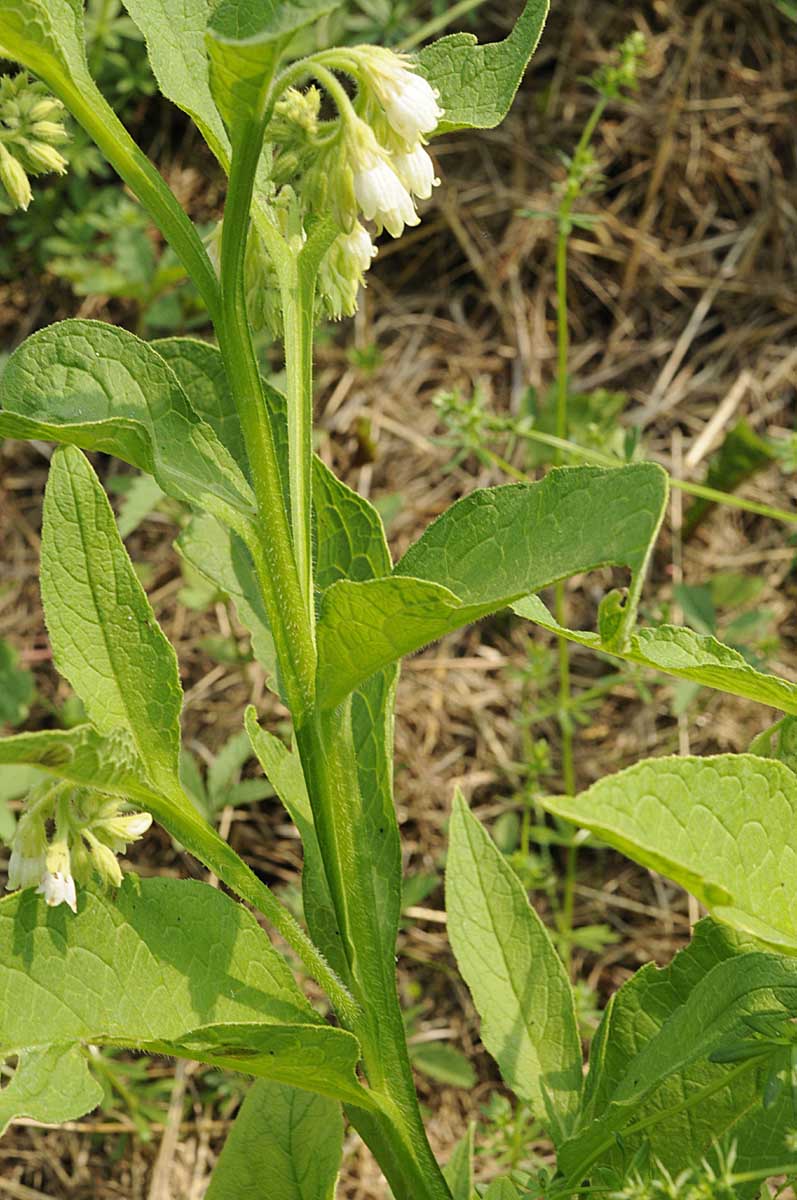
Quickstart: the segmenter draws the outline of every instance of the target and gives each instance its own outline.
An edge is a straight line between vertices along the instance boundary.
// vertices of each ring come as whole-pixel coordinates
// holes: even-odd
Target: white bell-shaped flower
[[[395,239],[401,235],[405,226],[414,226],[420,223],[411,196],[388,161],[386,153],[380,150],[369,128],[368,130],[372,144],[358,144],[352,156],[353,177],[355,198],[366,219],[375,221],[380,228],[384,227]]]
[[[395,132],[409,144],[414,145],[422,135],[433,131],[444,114],[438,103],[439,94],[414,68],[406,57],[380,47],[364,47],[360,58],[367,73],[369,83]]]
[[[431,197],[433,188],[439,185],[440,181],[435,175],[434,163],[420,141],[410,152],[393,154],[392,159],[392,164],[399,178],[410,193],[420,199],[427,199]]]
[[[43,895],[47,905],[53,907],[66,903],[73,913],[77,913],[76,891],[74,879],[71,874],[45,871],[37,892]]]

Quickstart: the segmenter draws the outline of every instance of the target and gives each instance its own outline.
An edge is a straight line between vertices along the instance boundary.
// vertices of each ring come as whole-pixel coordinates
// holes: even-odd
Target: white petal
[[[427,199],[431,197],[433,187],[438,186],[440,181],[435,175],[433,161],[420,142],[413,150],[407,153],[395,154],[392,159],[394,168],[405,187],[414,195],[421,199]]]
[[[410,195],[392,168],[383,159],[374,159],[366,166],[356,171],[354,177],[355,196],[367,220],[373,220],[388,229],[393,237],[400,236],[405,225],[417,225],[419,220]]]
[[[71,875],[65,875],[59,872],[53,873],[45,872],[37,891],[44,896],[47,905],[53,907],[66,903],[71,910],[76,913],[76,892],[74,880]]]

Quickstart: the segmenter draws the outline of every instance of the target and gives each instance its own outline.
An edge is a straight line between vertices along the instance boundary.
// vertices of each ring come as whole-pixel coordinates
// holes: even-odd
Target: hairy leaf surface
[[[354,1069],[359,1052],[355,1037],[324,1025],[298,989],[287,966],[249,912],[215,889],[201,883],[155,878],[141,881],[129,875],[113,900],[81,887],[76,917],[62,908],[51,909],[30,889],[0,901],[0,1054],[67,1046],[83,1042],[117,1044],[185,1056],[319,1090],[367,1105],[368,1097],[357,1084]]]
[[[182,695],[175,653],[160,629],[119,536],[109,502],[85,456],[74,447],[64,447],[54,454],[45,495],[42,538],[41,591],[55,664],[82,699],[90,719],[101,735],[123,729],[132,739],[154,782],[168,790],[178,775]]]
[[[339,1105],[326,1098],[269,1081],[258,1081],[249,1090],[222,1151],[206,1194],[206,1200],[264,1200],[264,1181],[268,1180],[269,1200],[333,1200],[342,1152],[343,1124]]]
[[[471,33],[456,33],[448,35],[422,49],[419,56],[420,71],[439,93],[444,115],[434,133],[439,134],[465,128],[491,128],[497,126],[508,113],[527,66],[537,47],[549,9],[549,0],[528,0],[510,35],[502,41],[481,46]]]
[[[270,686],[276,690],[278,673],[276,649],[250,555],[241,539],[210,514],[196,514],[180,534],[175,545],[182,558],[195,570],[214,585],[234,603],[238,618],[251,635],[253,652],[266,671]]]
[[[638,628],[631,634],[625,647],[605,644],[598,633],[568,630],[559,625],[538,596],[529,596],[511,606],[516,613],[569,640],[597,652],[610,654],[629,662],[775,707],[788,713],[797,713],[797,684],[760,672],[750,665],[740,653],[709,636],[699,634],[689,628],[664,625],[656,628]]]
[[[626,629],[632,627],[647,562],[663,515],[667,491],[666,475],[655,464],[639,464],[613,470],[587,467],[556,469],[540,482],[479,490],[461,500],[435,521],[397,564],[391,577],[334,583],[323,595],[318,631],[319,657],[318,687],[321,703],[333,706],[372,672],[456,629],[570,575],[610,563],[628,567],[633,576],[624,618]]]
[[[636,861],[662,872],[695,894],[717,918],[784,953],[797,956],[797,908],[794,882],[797,875],[797,793],[792,772],[783,763],[747,754],[699,758],[652,758],[604,779],[576,797],[549,797],[542,800],[549,811],[588,829]]]
[[[529,903],[521,882],[458,794],[452,815],[446,875],[446,901],[449,937],[461,971],[482,1019],[482,1041],[499,1064],[504,1080],[520,1098],[531,1102],[536,1115],[548,1125],[557,1144],[571,1131],[579,1110],[582,1084],[582,1061],[572,988],[545,927]]]
[[[211,94],[207,50],[205,42],[207,28],[218,0],[182,0],[178,8],[169,0],[124,0],[125,7],[145,38],[150,62],[162,93],[190,116],[213,152],[225,168],[229,165],[229,139]]]
[[[785,1020],[797,1013],[797,964],[792,959],[761,952],[750,951],[734,954],[707,968],[663,1021],[649,1020],[650,1037],[638,1040],[639,1048],[618,1080],[606,1103],[599,1106],[596,1119],[560,1149],[560,1168],[578,1178],[597,1165],[621,1165],[620,1148],[632,1149],[639,1139],[652,1139],[653,1147],[666,1166],[680,1169],[699,1161],[717,1139],[740,1123],[763,1120],[761,1107],[762,1069],[758,1060],[725,1065],[709,1062],[709,1056],[731,1038],[749,1039],[752,1031],[744,1018],[760,1014],[781,1011]],[[607,1044],[620,1033],[608,1026]],[[777,1166],[779,1159],[770,1157],[763,1165]],[[711,1089],[701,1104],[700,1089]]]
[[[5,57],[18,61],[36,74],[54,76],[63,82],[71,82],[83,88],[93,88],[86,62],[83,37],[83,5],[77,0],[0,0],[0,47]]]
[[[94,321],[72,320],[50,326],[26,340],[11,356],[0,382],[0,435],[21,438],[41,438],[109,453],[153,475],[167,494],[211,512],[246,532],[254,510],[254,499],[246,479],[212,429],[194,413],[174,372],[157,352],[125,330]]]

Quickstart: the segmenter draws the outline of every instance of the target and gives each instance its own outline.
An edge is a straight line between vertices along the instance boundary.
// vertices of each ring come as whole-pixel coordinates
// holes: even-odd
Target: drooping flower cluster
[[[272,215],[284,236],[305,238],[315,219],[332,213],[341,229],[321,263],[317,284],[319,316],[338,318],[355,313],[358,291],[377,251],[372,236],[386,231],[395,238],[420,221],[415,201],[429,199],[439,181],[425,143],[443,116],[435,89],[415,70],[410,58],[376,46],[361,46],[326,52],[314,57],[318,64],[317,77],[338,109],[334,119],[323,119],[323,94],[315,84],[302,91],[290,87],[278,101],[267,135],[271,147],[270,178]],[[247,270],[250,320],[279,334],[279,304],[274,301],[276,276],[256,229],[250,240]],[[334,71],[349,76],[358,89],[352,101]]]
[[[85,885],[94,874],[107,886],[120,886],[123,874],[116,855],[124,852],[128,844],[142,837],[152,823],[151,814],[126,812],[122,800],[93,790],[61,784],[43,784],[32,791],[16,828],[11,845],[7,889],[14,890],[36,885],[48,905],[55,906],[65,903],[75,913],[77,908],[76,882]]]
[[[64,174],[67,168],[67,160],[56,147],[64,145],[70,138],[63,124],[63,104],[48,94],[42,84],[30,80],[24,73],[0,78],[0,182],[12,207],[26,210],[33,198],[29,177],[51,173]]]

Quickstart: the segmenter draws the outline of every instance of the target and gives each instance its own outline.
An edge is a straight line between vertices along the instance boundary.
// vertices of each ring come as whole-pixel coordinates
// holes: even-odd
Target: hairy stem
[[[315,656],[311,628],[312,612],[301,588],[282,491],[279,464],[247,317],[245,287],[245,258],[255,172],[261,149],[258,123],[253,121],[233,152],[222,242],[222,319],[218,337],[247,448],[258,509],[258,549],[255,564],[279,658],[287,701],[295,719],[300,720],[312,705],[315,682]]]

